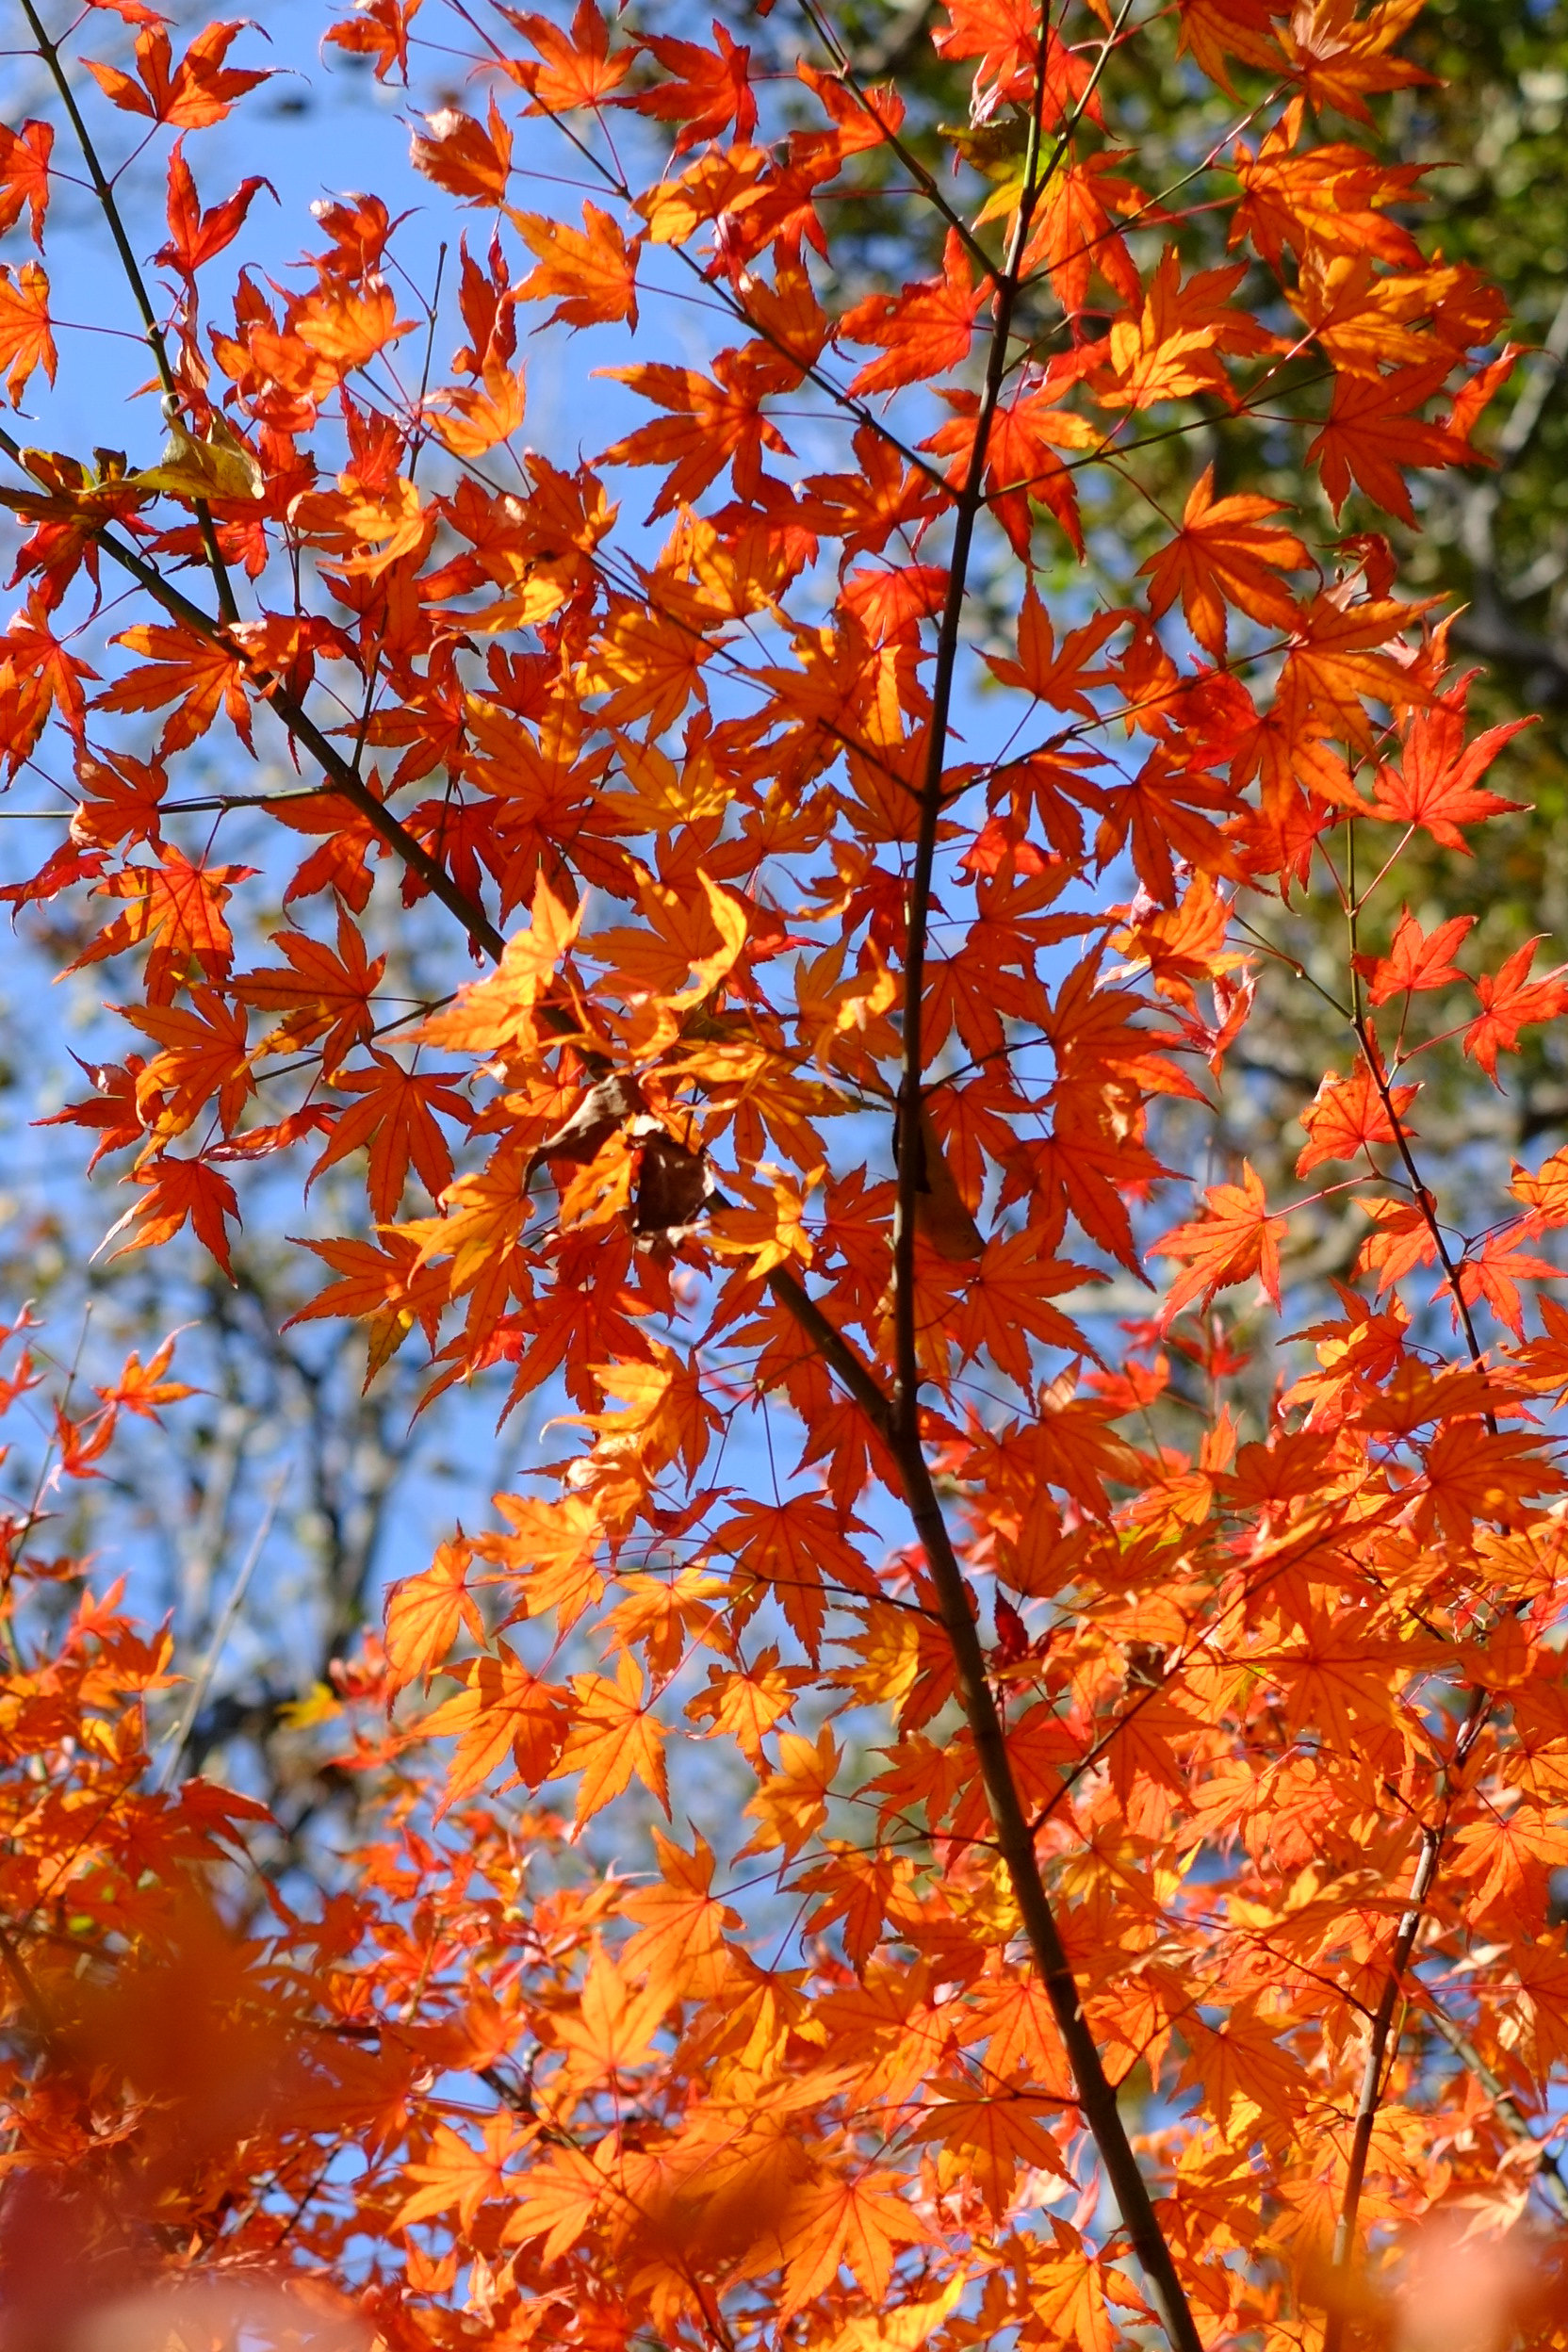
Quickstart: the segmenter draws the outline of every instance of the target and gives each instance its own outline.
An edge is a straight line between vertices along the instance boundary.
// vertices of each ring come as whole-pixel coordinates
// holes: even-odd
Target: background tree
[[[1158,2327],[1171,2343],[1369,2330],[1421,2225],[1471,2216],[1490,2292],[1536,2342],[1560,2330],[1551,2249],[1530,2240],[1568,1965],[1546,1908],[1562,1827],[1559,1463],[1543,1408],[1568,1381],[1543,1243],[1568,1219],[1560,1155],[1516,1175],[1476,1232],[1422,1160],[1427,1066],[1496,1071],[1568,1005],[1568,985],[1400,902],[1426,859],[1510,821],[1485,778],[1517,729],[1472,727],[1446,623],[1346,505],[1354,490],[1413,531],[1409,481],[1473,466],[1472,434],[1508,375],[1500,297],[1407,227],[1413,162],[1378,149],[1372,106],[1426,83],[1397,44],[1413,10],[1191,0],[1173,16],[949,8],[929,39],[972,90],[953,129],[935,75],[868,90],[837,35],[776,80],[733,37],[375,0],[328,34],[395,84],[424,40],[457,90],[414,131],[415,171],[469,214],[454,257],[374,196],[324,200],[304,266],[237,272],[260,182],[213,202],[192,158],[266,75],[221,24],[180,47],[140,0],[92,8],[133,28],[130,59],[77,65],[22,0],[162,393],[165,451],[41,449],[7,432],[27,603],[4,640],[10,757],[65,806],[8,893],[56,961],[115,978],[90,1092],[64,1108],[132,1189],[116,1234],[133,1252],[189,1233],[232,1274],[237,1224],[275,1231],[352,1168],[367,1214],[304,1238],[331,1279],[302,1319],[356,1318],[382,1381],[425,1343],[433,1399],[470,1382],[587,1438],[393,1592],[385,1630],[288,1722],[364,1803],[231,1876],[227,1934],[190,1898],[246,1810],[198,1779],[165,1796],[126,1699],[155,1696],[168,1658],[96,1602],[63,1624],[35,1543],[47,1482],[95,1469],[119,1420],[163,1409],[166,1363],[56,1395],[55,1443],[15,1514],[9,1920],[12,2303],[35,2310],[38,2245],[100,2302],[152,2270],[185,2274],[178,2325],[237,2324],[210,2283],[281,2255],[410,2343],[496,2335],[952,2344]],[[1336,1019],[1290,1185],[1270,1193],[1229,1139],[1269,1107],[1240,1054],[1256,957],[1281,960]],[[601,457],[525,449],[519,318],[639,338]],[[1240,1286],[1315,1311],[1324,1269],[1354,1264],[1282,1388],[1231,1395],[1240,1350],[1215,1302]],[[11,402],[56,375],[64,318],[42,264],[20,257],[0,283]],[[42,242],[58,172],[43,120],[18,124],[2,161],[14,237]],[[1177,1268],[1113,1357],[1083,1296]],[[130,222],[146,158],[164,172],[156,301]],[[367,1582],[352,1544],[312,1633],[340,1650]],[[932,262],[901,283],[877,240],[926,210]],[[1333,527],[1284,515],[1283,478],[1320,482]],[[1408,2292],[1452,2295],[1439,2228]],[[1150,102],[1177,74],[1194,110],[1168,133]],[[1179,1158],[1200,1197],[1158,1204]],[[1171,1388],[1178,1339],[1204,1383]]]

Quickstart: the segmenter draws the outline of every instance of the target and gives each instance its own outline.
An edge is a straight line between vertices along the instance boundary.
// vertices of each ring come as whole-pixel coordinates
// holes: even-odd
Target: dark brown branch
[[[225,625],[202,609],[110,530],[104,528],[93,532],[95,544],[179,622],[207,642],[220,645],[247,670],[253,687],[277,714],[288,734],[313,757],[326,779],[324,789],[341,796],[458,921],[477,948],[498,960],[504,951],[504,937],[482,910],[461,890],[438,861],[371,792],[351,765],[315,724],[282,681],[253,662],[245,649],[231,638]],[[0,449],[25,471],[22,447],[8,432],[0,427]]]

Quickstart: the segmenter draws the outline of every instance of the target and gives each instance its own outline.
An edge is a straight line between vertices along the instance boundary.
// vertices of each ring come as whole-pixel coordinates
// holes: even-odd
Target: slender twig
[[[191,1681],[183,1707],[168,1738],[164,1760],[155,1784],[160,1793],[167,1790],[179,1764],[270,1529],[292,1465],[285,1464],[274,1478],[261,1520],[214,1629],[205,1653]]]
[[[1460,1775],[1490,1714],[1491,1702],[1480,1687],[1471,1686],[1466,1710],[1442,1777],[1439,1817],[1424,1828],[1406,1904],[1395,1936],[1381,1994],[1371,2025],[1333,2244],[1332,2267],[1343,2288],[1348,2279],[1373,2132],[1386,2087],[1386,2072],[1398,2050],[1394,2019],[1406,1995],[1406,1974],[1435,1880]],[[1333,2295],[1325,2328],[1323,2352],[1342,2352],[1347,2297],[1341,2291]]]
[[[153,356],[161,386],[166,421],[172,422],[181,405],[180,393],[168,358],[165,338],[122,217],[111,181],[106,173],[64,69],[57,44],[45,32],[31,0],[21,2],[41,56],[57,90],[143,324],[144,338]],[[207,501],[198,498],[192,499],[204,549],[224,621],[237,620],[238,610]]]
[[[1529,2145],[1537,2153],[1536,2176],[1546,2197],[1561,2217],[1568,2218],[1568,2184],[1560,2157],[1542,2143],[1511,2091],[1478,2050],[1469,2035],[1429,1993],[1424,1995],[1420,2013],[1491,2098],[1501,2130],[1515,2145]]]

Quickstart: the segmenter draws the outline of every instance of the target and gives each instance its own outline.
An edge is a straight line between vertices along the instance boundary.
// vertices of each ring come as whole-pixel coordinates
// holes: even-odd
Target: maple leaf
[[[1000,2087],[988,2096],[964,2082],[939,2079],[930,2086],[938,2100],[910,2125],[907,2136],[916,2141],[938,2140],[967,2157],[992,2219],[1001,2224],[1010,2205],[1016,2170],[1021,2163],[1065,2179],[1070,2177],[1056,2140],[1044,2126],[1060,2102],[1046,2100],[1021,2088]]]
[[[625,320],[633,331],[637,327],[636,271],[641,240],[629,244],[612,217],[585,200],[582,232],[558,221],[514,211],[509,217],[536,257],[539,265],[517,286],[516,299],[542,302],[560,297],[545,324],[564,323],[573,328]]]
[[[484,1641],[484,1625],[466,1581],[473,1552],[462,1538],[440,1544],[430,1569],[398,1581],[387,1593],[385,1644],[391,1688],[400,1688],[423,1674],[428,1684],[431,1674],[448,1656],[461,1625],[478,1644]]]
[[[172,1362],[178,1333],[172,1333],[157,1348],[143,1367],[139,1352],[132,1352],[127,1358],[118,1380],[110,1387],[99,1387],[96,1392],[105,1402],[128,1411],[138,1416],[160,1422],[159,1406],[182,1400],[200,1392],[188,1383],[164,1378]]]
[[[898,297],[875,295],[852,307],[838,322],[839,340],[878,347],[885,356],[868,363],[854,376],[848,390],[856,397],[925,380],[961,366],[968,356],[975,319],[987,290],[984,283],[974,286],[965,245],[956,230],[948,230],[941,278],[906,286]]]
[[[130,902],[69,967],[74,971],[143,943],[150,948],[144,977],[148,1002],[156,1004],[171,1002],[177,985],[194,967],[210,986],[227,980],[234,942],[223,910],[235,886],[254,874],[254,868],[194,864],[171,843],[160,846],[158,866],[132,865],[96,884],[96,893]]]
[[[89,1174],[105,1155],[140,1140],[145,1131],[135,1085],[144,1064],[141,1056],[132,1054],[124,1064],[87,1064],[74,1057],[93,1086],[93,1096],[82,1102],[70,1104],[36,1123],[42,1124],[76,1124],[99,1131],[99,1139],[87,1165]]]
[[[1276,39],[1266,0],[1179,0],[1180,32],[1178,54],[1191,54],[1201,72],[1233,97],[1234,90],[1227,70],[1227,60],[1233,57],[1271,73],[1278,72],[1282,54]]]
[[[1516,1339],[1524,1339],[1522,1300],[1518,1286],[1520,1280],[1556,1280],[1560,1269],[1523,1246],[1531,1236],[1527,1224],[1516,1230],[1486,1235],[1478,1251],[1467,1250],[1458,1268],[1460,1292],[1468,1304],[1484,1298],[1494,1314],[1512,1331]]]
[[[374,56],[376,81],[384,83],[395,68],[407,80],[409,24],[423,0],[355,0],[356,15],[335,23],[323,36],[323,40],[353,55]]]
[[[1336,592],[1326,592],[1298,612],[1294,642],[1283,665],[1278,691],[1279,711],[1287,729],[1304,731],[1310,720],[1320,733],[1331,734],[1364,751],[1372,750],[1376,732],[1364,705],[1380,700],[1397,712],[1429,699],[1412,667],[1401,659],[1401,633],[1420,610],[1383,598],[1347,603]]]
[[[1347,1079],[1329,1072],[1320,1084],[1317,1094],[1299,1116],[1309,1140],[1297,1160],[1296,1174],[1304,1176],[1327,1161],[1357,1159],[1373,1145],[1396,1141],[1396,1119],[1399,1123],[1398,1133],[1413,1135],[1402,1115],[1419,1089],[1414,1084],[1387,1086],[1387,1102],[1365,1061],[1362,1061]]]
[[[1444,847],[1470,854],[1460,827],[1517,809],[1522,805],[1475,787],[1505,744],[1534,721],[1524,718],[1496,726],[1464,742],[1464,703],[1474,672],[1425,710],[1416,712],[1407,732],[1399,768],[1380,763],[1376,776],[1376,812],[1389,820],[1424,829]]]
[[[448,2124],[436,2124],[428,2161],[407,2165],[407,2178],[422,2184],[400,2206],[394,2226],[400,2228],[455,2208],[463,2224],[472,2225],[482,2203],[510,2195],[510,2183],[502,2168],[521,2143],[516,2121],[503,2111],[485,2118],[481,2128],[482,2146],[476,2148]]]
[[[33,374],[41,368],[51,384],[55,382],[57,361],[49,315],[49,281],[41,264],[28,260],[14,274],[8,266],[0,265],[0,368],[7,370],[7,392],[13,408],[17,408]]]
[[[1528,941],[1510,956],[1494,975],[1481,974],[1474,984],[1482,1010],[1463,1032],[1463,1052],[1476,1061],[1496,1086],[1496,1060],[1500,1051],[1517,1052],[1521,1028],[1555,1019],[1568,1006],[1568,965],[1531,980],[1529,975],[1539,939]]]
[[[246,664],[225,646],[179,626],[138,625],[121,633],[115,641],[149,660],[106,688],[96,699],[95,708],[117,711],[152,711],[173,702],[176,706],[164,726],[158,747],[159,760],[196,742],[209,731],[220,707],[249,749],[252,742]]]
[[[1265,516],[1283,511],[1283,502],[1249,494],[1213,499],[1214,467],[1209,466],[1189,494],[1178,536],[1146,562],[1140,571],[1152,575],[1149,607],[1155,615],[1165,612],[1180,594],[1184,612],[1196,638],[1217,658],[1223,658],[1226,645],[1226,609],[1229,605],[1271,627],[1290,629],[1296,614],[1294,599],[1273,572],[1309,569],[1311,560],[1302,542],[1291,532],[1263,527]]]
[[[1355,0],[1304,0],[1293,15],[1281,42],[1298,71],[1302,87],[1315,106],[1329,104],[1364,122],[1371,122],[1364,95],[1429,81],[1432,77],[1414,64],[1387,55],[1419,11],[1423,0],[1377,0],[1364,18],[1357,17]]]
[[[240,1003],[288,1015],[257,1050],[261,1053],[291,1051],[319,1041],[322,1074],[334,1080],[351,1048],[370,1037],[373,1031],[372,1002],[384,975],[385,955],[369,960],[362,934],[344,913],[339,912],[336,953],[301,932],[286,929],[272,934],[272,944],[282,952],[286,963],[234,974],[229,990]]]
[[[1103,612],[1067,633],[1058,650],[1049,615],[1031,580],[1019,616],[1019,660],[986,655],[987,665],[1001,684],[1021,687],[1052,707],[1093,720],[1100,715],[1085,690],[1087,685],[1101,682],[1101,674],[1090,670],[1089,662],[1127,617],[1120,612]]]
[[[416,170],[461,201],[498,207],[503,203],[511,172],[512,138],[493,96],[490,101],[488,129],[460,110],[448,106],[428,118],[428,134],[414,134],[410,156]]]
[[[288,1323],[343,1315],[367,1318],[370,1324],[367,1384],[403,1343],[416,1323],[422,1326],[429,1345],[434,1347],[442,1310],[450,1293],[447,1273],[423,1262],[417,1243],[393,1231],[380,1244],[351,1239],[306,1241],[302,1245],[321,1257],[339,1278],[315,1299],[293,1313]]]
[[[1028,1340],[1078,1356],[1090,1351],[1081,1331],[1064,1313],[1049,1304],[1052,1294],[1073,1290],[1091,1278],[1089,1269],[1041,1253],[1038,1234],[1028,1232],[996,1237],[986,1244],[951,1329],[962,1357],[969,1361],[985,1350],[1027,1391],[1033,1385],[1034,1370]]]
[[[675,77],[618,102],[657,119],[682,123],[672,153],[678,156],[706,139],[713,139],[733,123],[732,139],[741,143],[749,139],[757,122],[757,109],[747,78],[751,49],[734,42],[725,26],[714,19],[712,28],[716,48],[709,52],[696,43],[664,35],[644,34],[639,44]]]
[[[627,1653],[619,1660],[613,1680],[595,1674],[572,1677],[577,1701],[558,1767],[563,1775],[580,1772],[575,1820],[583,1824],[626,1788],[634,1774],[670,1815],[662,1731],[644,1699],[645,1678],[636,1659]]]
[[[715,1550],[733,1559],[732,1584],[745,1614],[758,1603],[762,1588],[774,1592],[792,1629],[814,1661],[818,1657],[826,1604],[825,1584],[864,1592],[875,1590],[869,1567],[848,1538],[858,1523],[851,1519],[844,1522],[821,1499],[804,1494],[781,1504],[748,1503],[715,1532]]]
[[[392,341],[413,331],[413,320],[399,320],[393,291],[384,281],[371,277],[355,286],[332,282],[293,307],[290,323],[295,337],[340,376],[364,367]]]
[[[167,210],[170,239],[154,255],[155,260],[190,277],[234,241],[245,220],[255,196],[265,187],[277,202],[276,188],[262,175],[248,175],[231,197],[204,212],[199,203],[194,178],[183,155],[183,136],[175,141],[169,159]]]
[[[646,1972],[648,1989],[661,2015],[677,2000],[710,2000],[722,1987],[729,1969],[724,1936],[740,1928],[739,1916],[711,1891],[715,1861],[712,1850],[699,1835],[690,1854],[655,1827],[652,1832],[662,1883],[636,1889],[625,1902],[625,1912],[638,1925],[621,1955],[628,1972]]]
[[[616,88],[635,61],[636,50],[629,46],[612,54],[609,45],[609,25],[594,0],[579,0],[568,34],[545,16],[504,6],[499,11],[536,49],[540,62],[519,61],[515,69],[519,80],[533,97],[532,112],[568,111],[580,106],[598,106]]]
[[[1354,482],[1377,504],[1413,527],[1415,519],[1403,472],[1410,467],[1437,468],[1467,463],[1473,455],[1467,443],[1446,426],[1420,421],[1415,413],[1442,389],[1451,368],[1446,355],[1438,363],[1394,368],[1380,377],[1341,374],[1335,378],[1328,419],[1306,451],[1307,463],[1319,465],[1324,489],[1337,517]]]
[[[122,110],[147,117],[180,131],[204,128],[223,120],[237,99],[271,76],[271,69],[236,69],[223,63],[229,49],[245,26],[241,22],[214,22],[204,26],[175,67],[169,34],[161,22],[148,24],[136,40],[136,76],[89,57],[82,60],[110,102]]]
[[[1267,1213],[1263,1184],[1250,1164],[1244,1163],[1241,1184],[1222,1184],[1205,1191],[1205,1215],[1172,1230],[1152,1246],[1151,1253],[1187,1261],[1186,1268],[1170,1286],[1161,1315],[1165,1328],[1195,1298],[1205,1308],[1219,1289],[1259,1275],[1266,1293],[1278,1309],[1280,1301],[1279,1237],[1285,1230],[1286,1218]]]
[[[120,1007],[124,1017],[161,1047],[137,1077],[136,1099],[143,1117],[151,1110],[150,1131],[162,1142],[188,1130],[216,1094],[223,1134],[232,1134],[247,1100],[254,1092],[245,1015],[209,988],[195,988],[189,1011],[171,1004]]]
[[[417,1723],[419,1739],[459,1736],[449,1763],[443,1810],[472,1793],[510,1754],[517,1778],[530,1787],[537,1787],[556,1771],[567,1708],[567,1692],[532,1675],[507,1643],[498,1641],[494,1651],[442,1668],[444,1674],[465,1686]]]
[[[1424,1494],[1418,1521],[1429,1528],[1433,1517],[1448,1541],[1464,1544],[1477,1517],[1491,1517],[1504,1525],[1516,1524],[1526,1496],[1559,1492],[1568,1480],[1542,1453],[1540,1437],[1525,1431],[1489,1431],[1481,1418],[1459,1418],[1439,1429],[1426,1451]]]
[[[362,1147],[369,1152],[368,1196],[376,1220],[386,1223],[394,1217],[405,1189],[411,1164],[433,1200],[439,1200],[452,1181],[453,1166],[449,1148],[434,1114],[438,1113],[466,1126],[473,1116],[466,1100],[452,1088],[461,1071],[406,1070],[391,1054],[372,1046],[370,1065],[336,1070],[334,1086],[362,1097],[357,1104],[337,1117],[329,1142],[310,1172],[309,1182]]]
[[[1179,895],[1174,860],[1178,857],[1202,875],[1239,878],[1241,867],[1222,834],[1193,808],[1233,808],[1236,797],[1231,786],[1199,769],[1183,767],[1163,743],[1157,743],[1131,783],[1104,788],[1099,795],[1104,813],[1094,842],[1097,864],[1102,871],[1131,837],[1133,860],[1143,888],[1160,906],[1174,906]]]
[[[754,1770],[760,1770],[763,1755],[762,1742],[767,1734],[790,1714],[797,1691],[808,1678],[803,1670],[781,1668],[778,1650],[771,1645],[760,1652],[750,1666],[732,1672],[710,1666],[708,1686],[688,1703],[687,1713],[693,1721],[710,1720],[714,1735],[733,1738]]]
[[[814,2298],[836,2276],[841,2264],[846,2265],[875,2307],[885,2303],[900,2247],[923,2241],[927,2230],[897,2193],[896,2178],[869,2171],[853,2178],[828,2173],[806,2184],[792,2197],[776,2226],[780,2252],[787,2262],[780,2312],[786,2320]]]
[[[1437,1248],[1431,1233],[1429,1219],[1420,1205],[1413,1201],[1358,1199],[1357,1206],[1372,1218],[1378,1230],[1364,1244],[1357,1261],[1357,1272],[1378,1270],[1380,1297],[1416,1266],[1436,1264]]]
[[[672,412],[668,416],[643,426],[601,453],[598,463],[670,467],[650,513],[650,520],[699,497],[728,465],[734,465],[736,491],[743,496],[756,494],[762,449],[787,452],[784,437],[761,414],[757,394],[729,354],[721,354],[715,365],[716,383],[691,369],[657,363],[596,371],[629,384],[634,391]]]
[[[161,1153],[135,1168],[129,1181],[147,1188],[147,1198],[124,1214],[111,1229],[106,1240],[130,1228],[130,1236],[114,1254],[120,1256],[166,1242],[188,1223],[196,1236],[226,1275],[233,1276],[226,1220],[240,1221],[237,1200],[232,1184],[204,1157],[183,1158]]]
[[[54,134],[51,124],[29,119],[19,133],[0,125],[0,235],[15,226],[25,204],[33,241],[41,253],[43,225],[49,199],[49,177]]]
[[[617,1963],[600,1945],[595,1949],[575,2015],[563,2010],[551,2020],[554,2039],[575,2054],[579,2063],[594,2081],[627,2071],[646,2058],[663,2009],[655,1988],[637,1995],[629,1994]]]
[[[1407,906],[1402,909],[1386,956],[1361,956],[1356,966],[1368,981],[1368,1003],[1375,1008],[1399,995],[1429,991],[1463,980],[1464,975],[1450,960],[1476,923],[1474,915],[1450,918],[1427,934]]]
[[[828,1797],[843,1759],[827,1724],[824,1724],[814,1743],[799,1734],[785,1731],[779,1738],[779,1769],[766,1779],[746,1810],[760,1823],[748,1851],[782,1847],[787,1855],[793,1855],[826,1818]]]

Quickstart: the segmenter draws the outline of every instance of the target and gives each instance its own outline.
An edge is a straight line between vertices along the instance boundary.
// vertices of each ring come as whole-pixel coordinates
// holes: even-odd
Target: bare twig
[[[205,1653],[188,1689],[181,1712],[168,1738],[164,1758],[155,1785],[160,1792],[168,1789],[180,1761],[270,1529],[292,1464],[285,1464],[274,1478],[262,1517],[213,1632]]]

